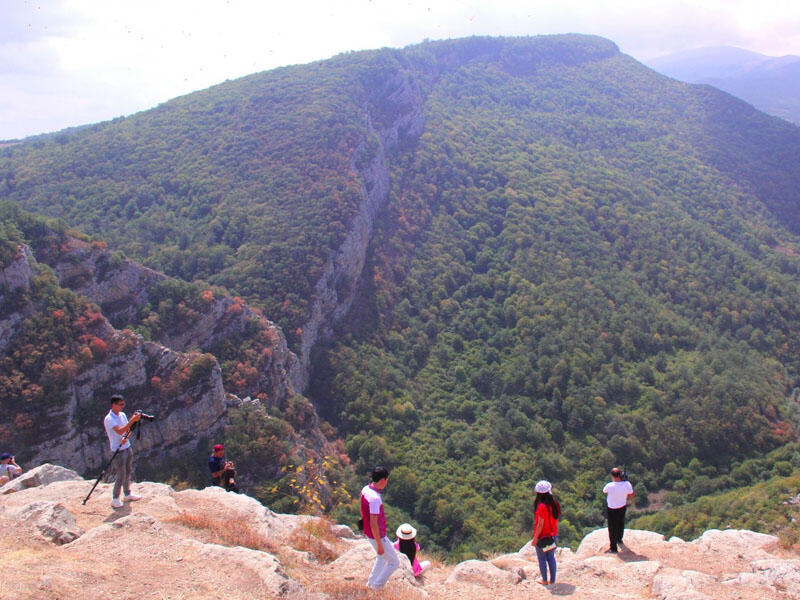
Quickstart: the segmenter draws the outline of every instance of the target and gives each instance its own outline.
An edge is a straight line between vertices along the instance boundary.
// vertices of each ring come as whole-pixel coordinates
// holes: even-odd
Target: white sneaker
[[[112,508],[119,508],[123,507],[123,502],[118,498],[113,498],[111,504]]]
[[[129,495],[124,496],[124,501],[128,502],[137,501],[141,499],[141,497],[137,495],[133,494],[129,494]]]

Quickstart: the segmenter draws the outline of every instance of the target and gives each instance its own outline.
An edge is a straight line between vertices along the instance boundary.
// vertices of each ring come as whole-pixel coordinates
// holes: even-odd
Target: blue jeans
[[[548,582],[547,571],[549,565],[550,575],[549,583],[555,583],[556,579],[556,570],[557,572],[555,553],[556,549],[544,552],[536,545],[536,552],[542,580]],[[557,542],[558,536],[554,536],[555,541]]]

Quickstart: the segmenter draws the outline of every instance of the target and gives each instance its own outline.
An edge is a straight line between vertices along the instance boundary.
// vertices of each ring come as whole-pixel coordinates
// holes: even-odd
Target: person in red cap
[[[213,448],[213,452],[208,462],[212,480],[212,484],[222,487],[227,491],[232,491],[238,493],[239,489],[235,481],[236,472],[233,462],[225,460],[224,453],[224,447],[220,444],[216,444]]]

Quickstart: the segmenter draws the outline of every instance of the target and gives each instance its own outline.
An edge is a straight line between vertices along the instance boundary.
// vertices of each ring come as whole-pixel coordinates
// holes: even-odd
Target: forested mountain
[[[35,138],[0,149],[0,195],[27,208],[61,218],[169,275],[223,285],[284,325],[291,348],[310,363],[308,395],[342,438],[359,475],[380,461],[395,469],[386,495],[395,517],[413,519],[430,541],[460,557],[519,544],[529,536],[533,484],[541,477],[552,479],[565,507],[560,532],[567,544],[601,521],[601,483],[614,463],[629,467],[640,503],[657,490],[673,491],[672,504],[756,481],[776,467],[768,460],[756,470],[747,460],[788,446],[797,440],[796,399],[800,361],[800,130],[712,88],[683,84],[650,71],[601,38],[571,35],[508,39],[474,38],[342,55],[328,61],[258,74],[181,98],[129,118]],[[774,458],[797,470],[800,454]]]
[[[752,104],[760,110],[800,125],[800,56],[790,55],[778,57],[769,56],[733,47],[711,47],[694,49],[652,59],[647,64],[659,72],[686,82],[710,84]]]

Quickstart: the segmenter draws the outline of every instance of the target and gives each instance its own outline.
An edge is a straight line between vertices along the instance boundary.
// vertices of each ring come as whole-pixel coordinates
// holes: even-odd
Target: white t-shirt
[[[603,489],[603,492],[607,494],[607,504],[609,508],[616,509],[626,506],[627,502],[627,498],[629,494],[633,494],[633,488],[629,481],[613,481],[606,484]]]
[[[368,485],[362,489],[361,494],[367,501],[369,508],[369,514],[379,514],[382,503],[382,498],[380,493]]]
[[[129,439],[126,439],[124,444],[120,447],[123,436],[114,431],[113,427],[124,427],[128,422],[126,415],[122,411],[117,415],[112,411],[110,411],[104,419],[104,425],[110,444],[111,451],[114,452],[119,448],[124,450],[130,447],[130,443]]]
[[[0,476],[8,476],[10,480],[19,474],[17,467],[10,463],[5,464],[0,464]]]

